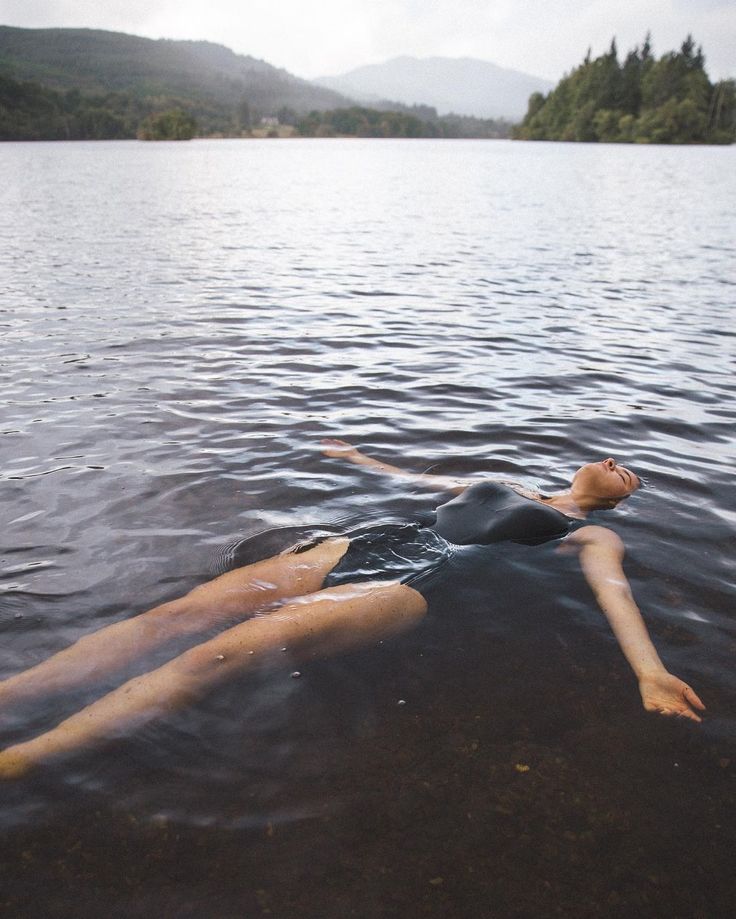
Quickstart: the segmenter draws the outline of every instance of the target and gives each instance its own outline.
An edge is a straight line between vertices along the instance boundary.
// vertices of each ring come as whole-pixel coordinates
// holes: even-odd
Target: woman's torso
[[[431,528],[449,542],[458,545],[486,545],[507,541],[535,545],[566,535],[573,521],[562,513],[540,501],[525,497],[510,487],[497,482],[487,481],[470,486],[458,496],[438,507]]]
[[[435,582],[441,579],[446,563],[456,556],[458,546],[487,545],[508,541],[533,545],[565,536],[573,522],[561,513],[534,499],[524,497],[507,486],[492,482],[484,482],[469,487],[461,495],[438,507],[430,519],[415,523],[367,526],[346,534],[350,539],[348,550],[332,571],[326,577],[323,586],[328,587],[371,580],[394,579],[414,587],[424,595]]]

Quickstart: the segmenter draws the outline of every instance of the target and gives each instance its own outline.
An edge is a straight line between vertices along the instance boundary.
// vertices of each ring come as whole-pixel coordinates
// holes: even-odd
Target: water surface
[[[611,455],[642,473],[648,487],[600,522],[614,527],[628,546],[627,573],[666,665],[695,686],[710,708],[702,727],[652,719],[641,710],[634,682],[573,560],[546,548],[509,547],[488,567],[439,592],[422,627],[396,641],[304,668],[301,680],[290,679],[290,662],[227,687],[186,711],[1,791],[9,882],[4,905],[22,915],[249,915],[320,916],[723,915],[733,901],[735,698],[734,481],[734,149],[591,146],[500,142],[305,140],[270,142],[7,144],[0,147],[0,276],[2,569],[0,573],[0,676],[10,676],[98,628],[176,596],[219,571],[230,546],[267,528],[360,519],[400,520],[433,506],[433,495],[319,455],[319,438],[338,435],[395,464],[450,473],[500,472],[532,486],[555,489],[583,462]],[[5,722],[3,744],[49,729],[87,699],[52,701]]]

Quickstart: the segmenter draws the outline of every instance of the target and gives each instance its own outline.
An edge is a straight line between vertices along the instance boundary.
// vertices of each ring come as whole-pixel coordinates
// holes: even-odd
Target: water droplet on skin
[[[301,673],[299,671],[295,671],[290,674],[293,679],[297,679],[301,677]]]
[[[285,647],[280,648],[281,652],[286,652],[287,650],[287,648]]]
[[[224,661],[225,660],[225,656],[221,654],[220,654],[216,656],[216,660],[220,662]]]
[[[406,704],[406,700],[402,699],[400,699],[399,701],[398,699],[397,705],[402,706]]]

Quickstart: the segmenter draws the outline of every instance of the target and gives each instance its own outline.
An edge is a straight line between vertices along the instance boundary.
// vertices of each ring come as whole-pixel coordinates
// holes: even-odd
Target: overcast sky
[[[360,65],[379,62],[398,55],[475,57],[554,80],[578,64],[590,45],[594,55],[604,51],[615,34],[621,52],[641,42],[648,28],[652,32],[655,54],[678,47],[689,32],[704,48],[710,79],[736,76],[736,0],[0,0],[0,24],[28,27],[84,27],[110,29],[156,38],[205,39],[226,45],[241,54],[251,54],[306,78],[340,73]]]

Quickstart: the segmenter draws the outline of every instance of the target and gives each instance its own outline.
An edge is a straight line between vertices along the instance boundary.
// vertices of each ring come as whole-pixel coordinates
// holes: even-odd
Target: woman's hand
[[[705,706],[691,687],[671,673],[664,671],[655,674],[642,676],[639,682],[640,691],[645,710],[671,717],[681,717],[700,722],[702,718],[695,712],[705,710]]]
[[[326,438],[321,440],[322,453],[326,456],[333,458],[352,458],[360,452],[354,446],[342,440],[335,438]]]

